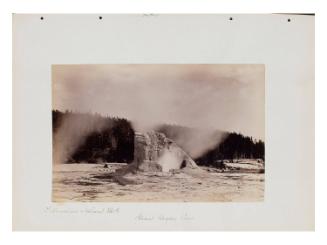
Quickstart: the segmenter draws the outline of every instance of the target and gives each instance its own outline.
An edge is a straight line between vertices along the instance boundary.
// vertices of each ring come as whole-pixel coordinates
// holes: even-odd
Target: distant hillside
[[[73,118],[75,120],[69,120],[72,122],[78,122],[80,121],[89,122],[90,118],[95,120],[97,124],[101,125],[101,130],[93,131],[82,138],[83,140],[73,152],[63,160],[64,162],[75,163],[88,162],[86,163],[109,162],[118,162],[129,163],[133,161],[134,143],[134,131],[129,121],[123,118],[111,117],[104,117],[97,114],[75,113],[67,111],[65,112],[54,110],[52,114],[53,132],[54,136],[65,120]],[[85,126],[80,130],[72,125],[74,128],[75,134],[85,134],[81,130],[85,130]],[[62,144],[59,142],[53,142],[53,144]],[[55,141],[56,137],[52,137]]]
[[[197,164],[206,166],[211,165],[215,165],[215,163],[225,159],[229,160],[238,159],[260,159],[264,160],[264,155],[265,149],[264,142],[260,140],[255,140],[251,137],[245,136],[239,133],[232,132],[232,133],[217,130],[211,133],[204,134],[207,138],[211,138],[212,140],[207,141],[211,146],[199,156],[193,157]],[[158,130],[166,135],[173,140],[180,144],[184,150],[188,151],[187,144],[194,139],[199,138],[198,135],[201,135],[201,130],[198,134],[199,129],[195,129],[187,127],[175,125],[164,125],[158,128]],[[192,155],[189,151],[188,153]]]
[[[98,114],[84,113],[78,113],[67,111],[63,112],[56,110],[52,110],[52,116],[53,134],[55,135],[65,121],[68,122],[67,118],[73,118],[75,122],[91,121],[94,128],[94,122],[101,124],[101,129],[93,131],[84,127],[74,127],[74,125],[70,125],[74,130],[76,134],[84,134],[89,131],[82,140],[63,161],[69,163],[73,163],[86,162],[90,163],[103,162],[122,162],[129,163],[133,161],[134,147],[134,131],[131,123],[128,119],[113,117],[105,117]],[[197,164],[208,166],[225,159],[234,160],[232,159],[245,158],[264,159],[264,142],[256,140],[238,133],[231,133],[219,131],[208,133],[202,130],[176,125],[163,124],[155,130],[163,133],[178,144],[193,157]],[[61,144],[57,138],[53,137],[53,145]]]

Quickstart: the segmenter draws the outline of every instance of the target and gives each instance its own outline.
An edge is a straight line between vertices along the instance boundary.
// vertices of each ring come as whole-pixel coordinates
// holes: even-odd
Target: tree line
[[[86,118],[97,118],[97,123],[102,125],[101,130],[94,131],[88,134],[83,141],[67,161],[71,163],[80,163],[84,162],[89,163],[96,163],[100,161],[109,162],[118,162],[129,163],[133,161],[134,153],[134,131],[132,127],[131,122],[124,118],[112,117],[108,116],[104,117],[99,114],[83,113],[79,113],[68,111],[62,112],[57,110],[53,110],[52,115],[53,135],[60,128],[61,124],[65,118],[72,117],[77,120],[70,120],[73,121],[86,120]]]
[[[205,166],[214,165],[218,165],[223,163],[222,160],[228,160],[232,162],[236,159],[260,159],[264,161],[265,157],[265,146],[262,140],[255,141],[252,137],[244,136],[242,134],[233,132],[234,133],[228,133],[222,142],[199,158],[195,159],[195,161],[202,165],[207,165]]]
[[[92,163],[96,163],[100,161],[109,162],[117,162],[132,163],[134,155],[134,130],[130,121],[124,118],[113,117],[109,116],[104,116],[94,113],[78,113],[70,111],[62,112],[58,110],[52,110],[52,128],[54,135],[60,127],[62,122],[68,117],[75,117],[79,120],[85,120],[85,117],[97,118],[104,126],[100,131],[95,131],[89,134],[69,158],[66,162],[75,163],[79,163],[83,162]],[[215,146],[198,158],[194,159],[197,164],[207,166],[227,159],[232,161],[235,159],[243,158],[260,159],[264,160],[265,148],[264,142],[260,140],[256,140],[251,137],[242,135],[243,134],[232,132],[224,132],[225,137]],[[177,133],[186,133],[195,129],[187,127],[175,125],[163,125],[157,130],[164,133],[173,140]]]
[[[259,159],[264,160],[265,148],[264,142],[261,140],[256,140],[251,137],[245,136],[239,133],[231,132],[225,132],[217,130],[211,135],[217,134],[217,144],[208,151],[193,160],[199,165],[210,166],[218,166],[225,160],[233,161],[237,159]],[[169,138],[174,140],[178,140],[178,138],[190,139],[191,140],[188,136],[193,134],[196,135],[196,129],[188,127],[177,125],[173,125],[165,124],[159,127],[158,126],[158,131],[162,132]],[[219,136],[219,135],[223,135],[221,141]]]

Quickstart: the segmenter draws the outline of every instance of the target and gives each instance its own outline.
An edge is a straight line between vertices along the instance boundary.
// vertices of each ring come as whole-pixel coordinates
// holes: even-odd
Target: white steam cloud
[[[169,170],[174,169],[179,169],[183,159],[180,157],[177,150],[173,148],[173,149],[170,150],[166,149],[164,151],[160,158],[158,160],[158,164],[161,165],[163,173],[164,172],[169,172]]]
[[[177,135],[176,142],[194,158],[213,148],[224,136],[217,134],[216,129],[224,131],[235,131],[260,139],[264,139],[264,65],[258,65],[53,65],[52,70],[52,77],[53,109],[83,112],[95,112],[105,115],[123,117],[131,120],[136,131],[148,131],[156,128],[158,124],[167,123],[180,125],[207,130],[188,135]],[[101,125],[94,123],[92,127],[88,127],[81,122],[77,122],[67,119],[55,136],[56,148],[57,160],[62,161],[81,144],[87,135],[92,131],[101,129]],[[77,133],[76,128],[82,128],[83,134]]]
[[[220,143],[224,138],[226,134],[224,132],[220,132],[216,130],[207,130],[195,129],[186,133],[176,133],[174,139],[178,145],[184,149],[192,158],[196,158],[199,157],[212,149]]]
[[[105,126],[109,126],[104,121],[97,117],[79,116],[72,115],[68,115],[60,122],[60,126],[55,133],[53,137],[53,162],[56,164],[61,163],[65,163],[69,158],[81,144],[83,144],[87,136],[94,132],[99,132],[104,129]]]

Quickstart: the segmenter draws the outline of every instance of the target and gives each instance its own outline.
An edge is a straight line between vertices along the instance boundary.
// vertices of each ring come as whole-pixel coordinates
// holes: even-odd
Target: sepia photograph
[[[14,231],[255,231],[315,231],[315,58],[315,16],[304,14],[191,14],[56,14],[12,14],[12,85],[13,95],[12,226]]]
[[[53,190],[52,202],[259,202],[264,200],[265,170],[265,75],[264,64],[196,65],[167,64],[123,65],[52,65],[52,74]]]

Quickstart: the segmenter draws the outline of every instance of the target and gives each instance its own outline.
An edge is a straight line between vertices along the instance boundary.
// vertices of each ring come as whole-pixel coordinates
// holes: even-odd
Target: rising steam
[[[259,138],[264,138],[264,65],[259,65],[53,65],[53,109],[85,112],[92,111],[102,114],[126,118],[132,121],[134,130],[144,132],[155,129],[159,124],[168,123],[203,129],[192,133],[182,134],[176,133],[173,139],[188,153],[195,158],[216,146],[224,137],[224,133],[217,133],[216,129],[227,131],[237,131]],[[75,118],[68,118],[62,122],[61,126],[54,136],[54,156],[55,162],[62,162],[67,161],[69,157],[83,142],[87,136],[94,131],[102,130],[102,123],[86,119],[82,121]],[[206,130],[212,128],[216,130]]]
[[[179,169],[183,159],[180,157],[176,149],[170,149],[172,150],[166,149],[165,149],[163,153],[159,159],[158,160],[158,164],[161,165],[163,173],[164,172],[169,172],[170,169]]]
[[[215,147],[223,140],[226,135],[226,133],[215,130],[207,130],[193,129],[186,133],[176,133],[174,138],[173,138],[176,143],[180,146],[194,159],[201,156]]]
[[[71,115],[66,116],[62,120],[60,126],[54,134],[53,143],[53,161],[55,164],[60,163],[64,163],[70,160],[70,156],[74,153],[77,148],[83,143],[87,136],[94,132],[100,132],[106,127],[108,127],[104,120],[97,116],[77,115]]]

